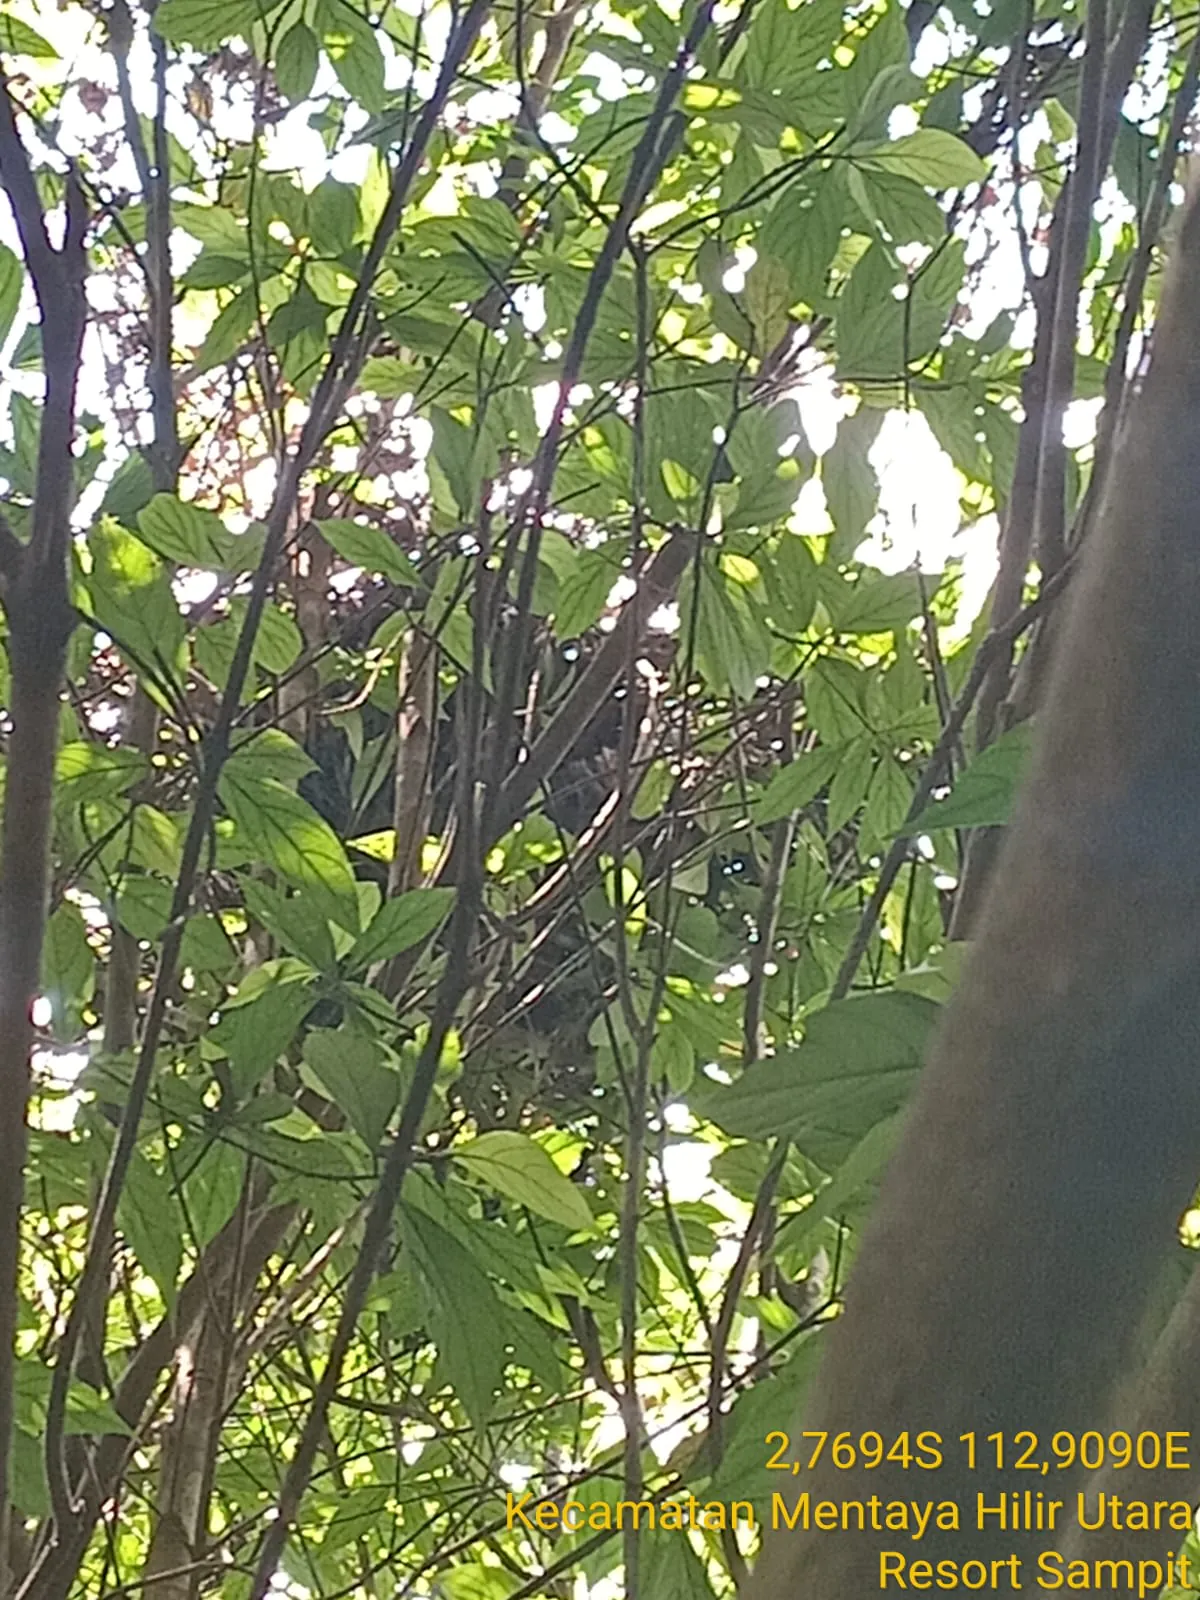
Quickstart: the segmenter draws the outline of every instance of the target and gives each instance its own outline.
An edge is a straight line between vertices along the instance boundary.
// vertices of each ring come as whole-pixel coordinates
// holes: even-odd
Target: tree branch
[[[73,625],[66,566],[74,491],[72,456],[76,391],[86,315],[84,236],[88,219],[75,173],[67,178],[62,249],[52,247],[29,159],[19,134],[7,82],[0,71],[0,181],[8,194],[42,318],[45,390],[29,545],[21,546],[5,522],[0,544],[5,580],[2,597],[8,619],[11,678],[9,738],[0,851],[0,1592],[8,1582],[9,1482],[19,1254],[26,1151],[26,1120],[33,1038],[32,1005],[38,993],[49,881],[49,843],[60,693],[67,644]]]

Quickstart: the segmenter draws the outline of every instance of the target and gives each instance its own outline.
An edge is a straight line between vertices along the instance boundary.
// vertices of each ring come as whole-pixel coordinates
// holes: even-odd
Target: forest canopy
[[[818,1357],[928,1039],[953,984],[1023,767],[1046,654],[1153,313],[1200,65],[1196,9],[1177,0],[466,0],[0,0],[0,557],[4,841],[0,858],[0,1594],[31,1600],[425,1594],[447,1600],[703,1600],[736,1592],[779,1478],[769,1463]]]

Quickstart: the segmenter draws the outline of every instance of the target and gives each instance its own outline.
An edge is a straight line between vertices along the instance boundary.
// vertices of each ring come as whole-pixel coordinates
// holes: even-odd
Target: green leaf
[[[364,16],[347,0],[320,0],[317,10],[317,24],[323,44],[342,86],[351,97],[372,114],[380,113],[387,103],[384,58],[374,29]]]
[[[864,704],[873,680],[868,673],[847,660],[831,656],[817,659],[804,678],[804,691],[808,721],[826,744],[845,746],[865,732],[874,732]]]
[[[453,1154],[479,1177],[508,1198],[573,1231],[593,1228],[593,1217],[581,1190],[562,1173],[544,1149],[527,1135],[511,1130],[497,1129],[482,1134],[467,1144],[455,1147]]]
[[[871,740],[861,739],[853,742],[842,751],[838,766],[830,785],[824,826],[827,835],[833,836],[857,813],[864,801],[873,771],[874,758]]]
[[[695,1050],[681,1028],[669,1022],[657,1028],[651,1050],[650,1062],[652,1073],[665,1079],[668,1089],[675,1095],[684,1095],[691,1086],[695,1072]]]
[[[220,311],[212,324],[196,357],[196,370],[201,373],[230,359],[239,349],[254,325],[258,314],[257,298],[249,287],[236,293]]]
[[[42,954],[41,990],[50,1003],[55,1034],[61,1039],[69,1039],[81,1030],[81,1009],[92,999],[95,983],[95,956],[86,938],[86,924],[78,905],[64,900],[47,921]]]
[[[59,60],[59,53],[48,41],[25,22],[11,15],[0,16],[0,53],[28,56],[40,60]]]
[[[184,1207],[190,1236],[199,1249],[213,1238],[233,1215],[243,1191],[247,1156],[234,1144],[221,1139],[185,1143],[180,1149],[178,1159],[180,1171],[186,1173],[182,1185]]]
[[[876,1124],[862,1137],[826,1184],[805,1209],[782,1224],[776,1240],[777,1245],[795,1248],[803,1244],[822,1221],[845,1212],[866,1187],[874,1183],[881,1174],[895,1147],[902,1125],[902,1114],[897,1114]]]
[[[449,1379],[470,1419],[480,1427],[492,1412],[504,1362],[504,1310],[487,1276],[454,1235],[415,1206],[405,1206],[401,1221],[402,1237],[426,1288],[431,1305],[430,1330]]]
[[[154,13],[153,27],[162,37],[175,45],[191,45],[202,50],[213,51],[235,35],[248,39],[255,23],[279,8],[282,0],[192,0],[165,0]]]
[[[328,923],[314,911],[306,897],[301,894],[291,896],[259,879],[242,874],[240,880],[246,910],[290,953],[301,957],[319,971],[332,972],[338,963]]]
[[[356,190],[350,186],[330,178],[324,180],[309,196],[308,202],[312,217],[312,237],[323,254],[338,255],[351,246],[359,224],[359,208]],[[325,313],[323,307],[322,326]]]
[[[322,915],[353,933],[358,931],[359,911],[354,879],[343,846],[331,828],[305,800],[273,778],[255,778],[231,761],[221,776],[219,790],[222,802],[236,824],[241,839],[296,887],[311,896],[314,905]]]
[[[793,634],[802,634],[811,623],[819,597],[817,564],[806,540],[798,535],[785,532],[779,538],[773,557],[774,583],[771,594],[772,606],[779,609],[778,620]]]
[[[933,247],[946,236],[946,217],[938,203],[921,185],[899,174],[851,166],[846,173],[849,191],[869,222],[878,226],[893,245],[899,246],[916,242]]]
[[[62,745],[57,754],[55,767],[56,801],[70,806],[102,798],[112,798],[125,793],[145,774],[147,767],[146,758],[137,751],[117,746],[111,748],[82,741],[71,741]]]
[[[810,0],[794,6],[783,0],[768,0],[754,14],[744,66],[745,79],[756,87],[782,89],[792,84],[827,57],[842,35],[844,7],[842,0]]]
[[[184,205],[173,207],[172,217],[175,222],[207,248],[227,257],[245,261],[249,267],[250,239],[249,230],[234,211],[218,205]]]
[[[914,1084],[939,1007],[920,996],[891,990],[835,1002],[807,1020],[805,1040],[798,1048],[781,1052],[772,1060],[751,1066],[732,1084],[693,1096],[694,1109],[737,1138],[763,1139],[787,1133],[805,1156],[832,1172],[871,1127],[900,1110]]]
[[[595,549],[583,549],[575,553],[573,569],[560,581],[555,608],[555,631],[561,639],[576,638],[594,625],[603,613],[610,593],[621,573],[624,559],[628,549],[628,540],[614,537]]]
[[[382,1050],[368,1038],[342,1030],[313,1030],[305,1040],[303,1055],[321,1087],[345,1114],[356,1131],[371,1151],[379,1148],[400,1096],[402,1081],[399,1071],[383,1064]]]
[[[359,388],[373,392],[384,398],[397,398],[415,393],[424,380],[425,374],[418,367],[395,356],[379,356],[366,361],[359,379]]]
[[[951,317],[964,276],[964,241],[953,238],[908,279],[882,244],[872,245],[857,263],[837,304],[838,370],[848,378],[897,378],[935,349]]]
[[[755,693],[758,677],[768,670],[770,654],[769,640],[742,591],[742,586],[728,579],[722,567],[708,558],[701,565],[698,581],[685,584],[681,612],[680,638],[687,641],[692,635],[694,607],[695,662],[704,678],[718,693],[727,686],[740,698],[748,701]]]
[[[235,1094],[240,1098],[249,1094],[272,1069],[289,1044],[313,1002],[311,982],[317,974],[299,963],[300,969],[292,982],[277,982],[243,999],[241,990],[227,1006],[216,1026],[209,1030],[208,1040],[229,1059]],[[269,978],[279,969],[279,962],[265,963]]]
[[[448,888],[425,887],[409,891],[384,902],[368,927],[355,944],[346,959],[347,970],[356,971],[392,957],[419,944],[439,928],[448,915],[454,900],[455,890]]]
[[[432,453],[434,459],[445,475],[460,514],[471,515],[480,481],[477,441],[474,431],[455,418],[441,406],[431,406],[430,419],[433,431]]]
[[[19,306],[24,280],[24,272],[20,259],[8,246],[0,244],[0,345],[6,339],[12,327]],[[0,30],[7,19],[0,18]]]
[[[985,180],[988,166],[977,153],[961,139],[943,129],[925,127],[867,151],[856,151],[855,158],[860,164],[897,175],[934,189],[960,188]]]
[[[308,774],[317,770],[316,764],[303,748],[281,729],[268,727],[254,732],[235,747],[226,765],[226,771],[235,773],[240,778],[272,779],[290,785],[296,784]]]
[[[821,460],[821,479],[828,510],[835,529],[834,559],[849,557],[864,535],[868,523],[875,514],[878,497],[878,479],[868,455],[882,422],[882,412],[863,406],[857,413],[842,420],[833,446]]]
[[[903,830],[909,835],[944,827],[1000,826],[1010,821],[1016,794],[1027,769],[1032,748],[1033,728],[1026,722],[1013,728],[1002,735],[967,766],[948,796],[933,801]]]
[[[284,34],[277,47],[274,65],[275,78],[281,93],[293,104],[306,99],[312,90],[319,64],[319,48],[317,39],[302,20],[297,20]]]
[[[743,303],[754,332],[756,353],[765,357],[782,340],[789,327],[789,310],[794,297],[788,268],[783,262],[764,254],[759,256],[747,276],[743,297]]]
[[[92,612],[100,626],[130,655],[135,666],[153,669],[169,680],[176,680],[181,672],[186,648],[184,624],[161,559],[145,544],[110,518],[103,518],[87,537],[93,565],[88,581]]]
[[[862,575],[856,583],[843,585],[835,601],[827,591],[826,600],[832,626],[838,632],[862,635],[890,632],[903,627],[922,614],[921,587],[914,573],[907,571],[874,578]],[[925,581],[925,592],[930,599],[940,584],[940,577],[927,577]]]
[[[51,1514],[51,1509],[45,1471],[44,1450],[41,1438],[34,1436],[18,1427],[14,1429],[12,1437],[12,1453],[10,1465],[12,1502],[24,1516],[40,1521]]]
[[[295,620],[275,603],[269,601],[263,608],[255,638],[253,661],[267,672],[277,675],[285,673],[299,657],[304,647],[303,637]],[[230,610],[237,619],[240,627],[241,619],[241,606]]]
[[[817,175],[813,189],[791,184],[782,191],[769,214],[762,230],[762,247],[773,257],[787,264],[793,298],[814,306],[825,298],[829,270],[839,244],[842,229],[849,207],[845,184],[839,169]]]
[[[789,816],[809,804],[829,781],[837,769],[842,753],[837,746],[825,746],[810,754],[801,755],[775,773],[755,805],[753,812],[755,821],[762,826]]]
[[[164,558],[189,567],[234,570],[238,566],[235,551],[240,541],[230,534],[217,513],[180,500],[175,494],[159,493],[142,510],[138,518],[138,531],[142,540]]]
[[[108,484],[100,508],[101,516],[111,516],[124,525],[135,524],[139,513],[154,495],[154,481],[152,469],[140,450],[132,450],[120,463]]]
[[[377,573],[400,585],[418,585],[423,580],[411,560],[381,528],[346,520],[326,519],[317,521],[316,525],[327,542],[342,559],[365,570]]]
[[[118,1225],[133,1253],[155,1283],[169,1308],[174,1302],[176,1285],[183,1258],[181,1229],[175,1222],[175,1208],[170,1181],[158,1172],[140,1152],[135,1150],[132,1155],[118,1210]]]

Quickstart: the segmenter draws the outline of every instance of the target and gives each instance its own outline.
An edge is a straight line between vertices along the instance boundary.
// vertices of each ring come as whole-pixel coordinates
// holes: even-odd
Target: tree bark
[[[967,1472],[960,1435],[1091,1429],[1108,1410],[1151,1279],[1170,1249],[1200,1166],[1200,994],[1193,975],[1200,930],[1200,854],[1194,838],[1200,779],[1194,617],[1200,613],[1200,549],[1194,533],[1200,474],[1200,204],[1191,199],[1160,311],[1148,376],[1130,411],[1095,534],[1084,552],[1042,716],[1036,755],[962,984],[941,1029],[865,1241],[803,1427],[836,1431],[939,1432],[946,1460],[928,1492],[974,1512],[979,1492],[992,1503],[1013,1484],[986,1461]],[[750,1600],[840,1600],[879,1588],[881,1551],[895,1547],[889,1534],[796,1532],[769,1534]],[[1026,1558],[1047,1536],[966,1524],[968,1533],[934,1532],[921,1543],[921,1557]],[[912,1497],[912,1475],[888,1463],[876,1474],[821,1465],[802,1480],[812,1498]],[[1053,1487],[1065,1500],[1080,1484],[1064,1471]]]

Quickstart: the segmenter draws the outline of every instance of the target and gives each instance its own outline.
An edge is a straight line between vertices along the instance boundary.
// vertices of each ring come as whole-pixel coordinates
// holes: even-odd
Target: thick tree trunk
[[[1023,1482],[996,1471],[981,1451],[977,1471],[967,1471],[960,1435],[1094,1429],[1106,1414],[1149,1283],[1168,1249],[1200,1168],[1200,994],[1194,971],[1200,935],[1200,682],[1194,638],[1200,603],[1200,204],[1190,201],[1158,325],[1150,371],[1120,439],[1108,493],[1075,588],[1041,722],[1038,751],[984,915],[978,944],[935,1047],[868,1233],[803,1428],[898,1435],[933,1430],[942,1436],[945,1464],[939,1473],[838,1471],[826,1460],[794,1483],[814,1499],[957,1499],[964,1519],[961,1532],[934,1532],[906,1553],[924,1558],[1027,1558],[1055,1536],[973,1524],[980,1493],[989,1505]],[[749,1592],[753,1600],[844,1600],[879,1590],[881,1552],[900,1548],[894,1532],[771,1534]],[[1066,1501],[1080,1484],[1067,1472],[1055,1474],[1053,1495]]]

